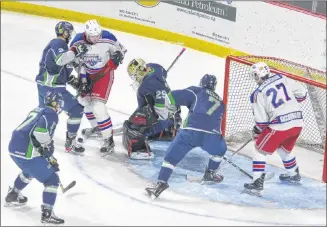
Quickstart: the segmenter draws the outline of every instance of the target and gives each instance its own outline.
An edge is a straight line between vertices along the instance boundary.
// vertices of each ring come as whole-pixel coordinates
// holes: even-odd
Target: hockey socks
[[[67,121],[67,129],[68,133],[73,134],[75,134],[76,135],[81,123],[81,118],[77,118],[69,117]]]
[[[167,161],[163,161],[162,168],[161,166],[160,172],[158,177],[158,181],[167,182],[169,179],[175,167],[176,166],[174,166],[168,162]]]
[[[31,179],[28,175],[24,175],[22,171],[17,177],[15,180],[14,185],[14,190],[18,193],[22,190],[31,182],[32,178]]]
[[[108,118],[102,121],[97,122],[99,129],[101,132],[103,137],[105,138],[109,138],[112,134],[112,122],[110,117],[108,117]]]
[[[208,167],[208,169],[213,170],[217,170],[219,168],[222,158],[221,156],[211,156],[209,160]]]
[[[92,128],[96,127],[97,126],[98,126],[96,119],[93,113],[94,112],[85,112],[86,117],[89,121],[90,123]]]

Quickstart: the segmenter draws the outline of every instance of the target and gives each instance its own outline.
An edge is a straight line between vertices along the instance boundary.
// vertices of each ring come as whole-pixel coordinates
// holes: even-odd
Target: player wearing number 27
[[[62,95],[54,91],[49,91],[45,96],[43,108],[39,107],[31,111],[25,120],[13,131],[10,143],[9,144],[9,153],[11,158],[21,170],[14,183],[14,187],[9,189],[9,191],[5,199],[7,206],[18,206],[25,205],[28,199],[20,193],[31,181],[34,178],[44,185],[43,196],[43,200],[41,222],[59,224],[64,223],[64,220],[55,216],[52,210],[56,200],[57,190],[60,180],[56,172],[59,171],[57,160],[53,157],[54,149],[53,137],[58,121],[58,115],[64,106],[64,99]]]
[[[266,155],[272,155],[276,150],[281,158],[286,169],[287,173],[279,175],[280,181],[286,181],[297,182],[301,179],[298,166],[296,162],[296,158],[292,151],[301,132],[303,124],[303,118],[300,103],[306,99],[307,91],[300,83],[287,78],[278,74],[272,75],[268,66],[264,62],[260,62],[253,65],[250,70],[251,75],[258,85],[250,97],[255,121],[256,124],[253,129],[253,134],[255,141],[255,146],[253,158],[253,178],[254,182],[243,186],[250,191],[262,191],[264,181],[265,173]]]
[[[170,145],[164,160],[158,177],[158,181],[156,186],[150,188],[146,188],[146,190],[150,196],[158,197],[168,186],[167,182],[171,175],[175,166],[180,162],[189,151],[196,147],[200,147],[211,155],[209,162],[204,174],[203,179],[204,182],[214,183],[218,183],[223,180],[223,176],[216,173],[222,159],[226,152],[227,148],[225,141],[221,133],[221,122],[225,108],[221,98],[215,93],[215,90],[217,81],[215,76],[206,74],[201,78],[200,87],[192,86],[182,90],[175,90],[170,92],[166,98],[165,105],[170,109],[174,109],[178,106],[185,106],[189,109],[189,113],[184,123],[183,129],[179,130],[173,141]]]

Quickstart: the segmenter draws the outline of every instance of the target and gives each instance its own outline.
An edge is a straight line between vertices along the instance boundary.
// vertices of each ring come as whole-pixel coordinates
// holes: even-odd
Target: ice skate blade
[[[4,207],[21,207],[27,204],[25,203],[6,203],[5,202]]]
[[[281,184],[288,185],[302,185],[302,182],[300,181],[289,181],[285,180],[287,181],[280,180]]]
[[[262,197],[262,191],[260,191],[253,189],[245,189],[241,192],[244,193],[255,196],[260,197]]]
[[[144,189],[146,190],[146,194],[151,200],[155,200],[157,198],[148,188]]]
[[[85,152],[81,153],[79,152],[69,151],[71,152],[67,152],[72,154],[75,155],[80,156],[84,156],[85,154]]]
[[[107,157],[115,154],[114,150],[110,150],[112,151],[102,152],[101,153],[101,157]]]
[[[65,222],[59,223],[50,222],[42,221],[41,219],[41,224],[42,222],[43,226],[56,226],[60,225],[61,226],[65,224]]]

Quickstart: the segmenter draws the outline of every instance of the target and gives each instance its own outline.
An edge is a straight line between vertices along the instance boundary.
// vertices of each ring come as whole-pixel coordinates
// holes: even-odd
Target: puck
[[[76,140],[80,143],[83,143],[83,138],[79,138]]]

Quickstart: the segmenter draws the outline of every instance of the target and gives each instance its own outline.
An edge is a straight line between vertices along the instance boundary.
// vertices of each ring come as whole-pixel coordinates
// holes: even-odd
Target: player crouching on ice
[[[108,31],[102,29],[96,20],[90,20],[85,23],[84,32],[77,34],[73,41],[71,43],[71,48],[77,48],[81,44],[86,45],[89,50],[82,58],[78,58],[75,62],[79,65],[74,69],[79,73],[79,77],[71,81],[71,85],[77,89],[79,94],[81,95],[79,101],[84,107],[85,114],[90,123],[92,128],[83,129],[82,133],[86,138],[95,136],[104,138],[104,143],[100,149],[101,153],[113,152],[115,146],[113,138],[112,121],[106,106],[114,80],[114,72],[122,62],[127,51],[124,46],[120,43],[114,35]]]
[[[54,92],[48,92],[45,97],[44,101],[45,107],[41,108],[39,107],[31,111],[26,119],[13,131],[11,140],[9,144],[9,153],[12,159],[21,170],[22,171],[15,180],[13,188],[9,187],[9,191],[5,199],[6,203],[6,206],[16,206],[25,205],[27,202],[27,197],[23,196],[20,192],[35,178],[44,185],[43,196],[43,204],[41,207],[42,212],[41,219],[41,223],[48,223],[61,224],[65,221],[54,215],[53,209],[56,199],[57,193],[57,189],[60,183],[59,177],[56,172],[59,171],[57,160],[53,156],[54,150],[53,137],[58,121],[58,115],[61,111],[64,105],[63,97],[61,94]]]
[[[283,182],[299,182],[301,178],[295,156],[292,151],[303,127],[303,120],[302,111],[299,102],[306,100],[307,91],[301,84],[278,74],[272,75],[268,66],[262,61],[251,66],[250,73],[253,78],[257,82],[258,86],[251,95],[250,99],[256,124],[253,129],[253,134],[255,141],[255,146],[253,156],[253,183],[248,183],[244,184],[245,192],[253,193],[260,196],[263,189],[265,174],[266,155],[272,155],[276,150],[281,158],[286,169],[287,173],[279,175],[279,179]]]
[[[129,75],[134,82],[132,85],[134,89],[137,89],[137,96],[138,106],[136,110],[128,120],[124,122],[123,129],[123,145],[128,151],[130,158],[137,159],[152,159],[153,155],[148,146],[146,146],[145,138],[150,140],[161,139],[171,140],[175,134],[175,130],[179,128],[181,124],[180,109],[171,112],[165,106],[165,96],[171,91],[166,81],[167,76],[167,72],[161,65],[154,63],[150,63],[146,64],[144,60],[140,59],[133,59],[128,65],[127,71]]]
[[[216,85],[217,81],[215,76],[206,74],[203,77],[200,82],[200,87],[191,86],[191,87],[181,90],[175,90],[170,92],[166,99],[166,106],[170,109],[175,109],[175,106],[188,106],[189,112],[184,128],[179,130],[176,136],[170,145],[161,167],[157,183],[154,187],[146,188],[147,193],[151,196],[158,197],[163,191],[169,187],[167,182],[171,175],[175,167],[184,157],[189,151],[196,147],[200,147],[211,155],[203,177],[203,183],[219,183],[223,181],[223,176],[218,174],[216,171],[220,165],[221,161],[227,150],[227,145],[220,131],[223,114],[225,108],[221,98],[215,92]]]
[[[67,125],[66,140],[65,147],[67,152],[74,152],[72,153],[83,155],[85,150],[76,140],[76,136],[79,129],[84,110],[82,105],[78,103],[77,99],[66,89],[66,85],[73,76],[71,74],[74,68],[70,65],[76,57],[81,57],[87,52],[87,48],[83,43],[74,48],[68,49],[68,44],[75,34],[74,28],[72,24],[65,21],[60,21],[55,27],[57,38],[51,40],[44,50],[40,64],[40,69],[36,79],[39,97],[39,107],[44,107],[44,98],[48,91],[55,91],[61,93],[64,99],[65,104],[63,110],[68,114]]]

